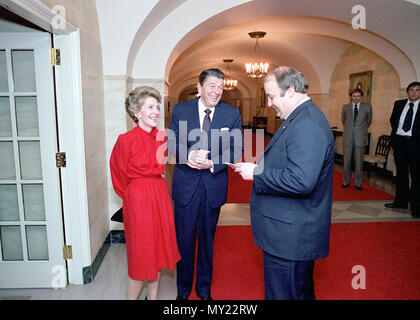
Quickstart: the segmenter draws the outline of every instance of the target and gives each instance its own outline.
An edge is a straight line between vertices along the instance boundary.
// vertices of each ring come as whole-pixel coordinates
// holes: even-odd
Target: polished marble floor
[[[39,300],[88,300],[92,299],[105,300],[121,300],[125,299],[127,276],[125,244],[112,244],[107,253],[93,282],[86,285],[70,285],[63,289],[6,289],[0,290],[0,299],[11,299],[24,300],[28,299]],[[409,210],[388,209],[384,208],[385,201],[345,201],[345,202],[333,202],[332,223],[340,223],[404,221],[411,221],[418,223],[420,219],[412,219]],[[227,204],[222,207],[219,225],[250,225],[249,204]],[[174,271],[162,270],[158,299],[171,300],[176,297],[176,277]],[[395,185],[387,178],[371,174],[369,179],[365,173],[363,181],[375,187],[391,194],[395,194]],[[139,299],[143,299],[146,294],[145,288],[141,293]],[[341,165],[336,165],[336,170],[341,170]],[[169,171],[167,176],[172,176]]]

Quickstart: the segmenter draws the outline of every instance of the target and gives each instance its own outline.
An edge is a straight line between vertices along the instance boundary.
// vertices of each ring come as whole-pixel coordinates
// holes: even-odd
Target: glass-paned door
[[[65,285],[66,281],[57,281],[55,271],[58,266],[65,269],[65,262],[62,257],[63,231],[58,170],[55,165],[55,154],[57,150],[53,77],[52,68],[49,63],[50,34],[42,32],[27,33],[0,33],[0,288],[21,288],[52,287],[58,283]]]

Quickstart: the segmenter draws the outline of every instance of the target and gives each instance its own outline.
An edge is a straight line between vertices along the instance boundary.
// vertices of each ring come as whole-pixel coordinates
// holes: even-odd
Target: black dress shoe
[[[341,188],[345,188],[349,187],[349,184],[343,184],[342,183]]]
[[[177,295],[176,300],[186,300],[189,298],[187,296],[179,295]]]
[[[359,191],[362,191],[363,190],[362,187],[357,187],[356,185],[355,189]]]
[[[390,203],[386,203],[384,206],[387,208],[393,208],[402,209],[406,209],[408,208],[408,204],[404,205],[394,201],[395,202]]]
[[[420,218],[420,211],[413,211],[412,210],[411,215],[413,218],[418,218],[416,219]]]
[[[209,296],[205,298],[201,297],[200,296],[201,300],[205,300],[203,301],[208,300],[213,300],[211,296]]]

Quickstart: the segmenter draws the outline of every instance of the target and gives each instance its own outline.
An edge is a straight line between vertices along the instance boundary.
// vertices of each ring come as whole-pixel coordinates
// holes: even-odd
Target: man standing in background
[[[355,167],[354,183],[356,189],[362,191],[363,156],[364,158],[365,148],[368,144],[368,127],[370,126],[372,119],[372,109],[371,105],[361,102],[363,92],[358,88],[353,90],[350,94],[352,102],[343,106],[342,111],[342,122],[344,127],[343,138],[343,179],[342,188],[347,188],[350,184],[351,161],[353,157],[353,153],[354,151]]]
[[[396,168],[396,196],[394,202],[385,204],[386,208],[407,208],[410,201],[411,211],[411,215],[415,218],[420,218],[420,114],[419,110],[420,92],[420,82],[413,82],[406,88],[408,99],[395,101],[393,111],[390,120],[392,129],[391,136],[391,143],[394,150],[394,156]],[[409,169],[411,176],[411,191],[409,184]]]

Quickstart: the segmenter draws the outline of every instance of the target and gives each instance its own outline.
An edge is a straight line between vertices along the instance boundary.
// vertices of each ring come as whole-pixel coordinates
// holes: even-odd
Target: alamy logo
[[[172,164],[176,163],[183,164],[187,164],[189,153],[193,150],[210,150],[210,158],[214,164],[222,164],[228,162],[240,161],[243,154],[243,161],[248,162],[258,162],[259,165],[257,170],[254,174],[262,173],[264,161],[263,157],[264,147],[264,129],[257,129],[254,134],[253,129],[244,129],[242,134],[242,130],[238,129],[226,130],[212,129],[208,134],[204,134],[199,128],[188,131],[188,125],[187,121],[180,121],[176,133],[168,128],[166,134],[162,131],[158,132],[157,141],[163,141],[167,135],[167,143],[162,144],[157,150],[156,157],[159,163],[163,164],[168,163]]]
[[[64,266],[60,265],[56,265],[52,268],[51,273],[55,275],[53,277],[51,283],[52,288],[56,289],[63,288],[66,286],[66,277],[67,277],[66,273],[66,269]]]
[[[53,17],[51,25],[52,25],[53,29],[58,30],[64,30],[66,25],[66,21],[65,19],[66,15],[66,11],[64,6],[60,5],[56,5],[52,7],[51,11],[55,16]]]
[[[351,284],[353,289],[357,290],[362,289],[362,290],[366,289],[366,270],[364,266],[360,265],[354,265],[352,269],[352,274],[356,274],[352,279],[352,280]]]
[[[366,8],[362,5],[356,5],[352,7],[352,13],[355,14],[351,22],[352,26],[352,28],[356,30],[359,29],[366,29]]]

